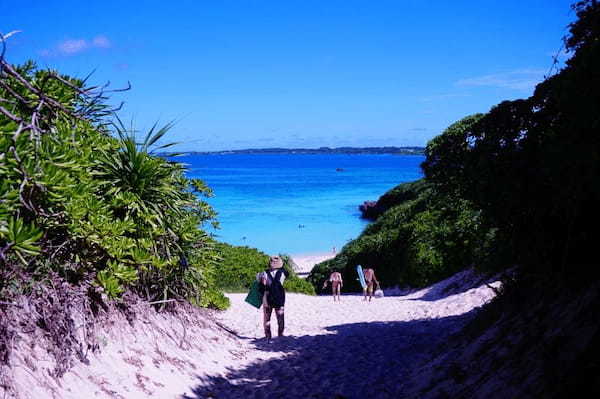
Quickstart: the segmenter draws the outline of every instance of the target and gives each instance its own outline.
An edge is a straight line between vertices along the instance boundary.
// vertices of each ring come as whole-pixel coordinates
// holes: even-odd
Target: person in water
[[[283,288],[283,284],[285,280],[289,275],[288,271],[283,266],[283,260],[278,256],[271,256],[269,260],[269,268],[257,275],[257,280],[260,284],[260,288],[263,295],[263,318],[265,337],[269,342],[271,338],[271,318],[273,310],[275,311],[278,327],[278,336],[283,336],[284,330],[284,316],[285,292]]]
[[[364,296],[363,300],[366,301],[367,299],[367,294],[368,296],[368,301],[370,302],[372,297],[374,284],[376,284],[378,288],[379,287],[379,283],[375,275],[373,268],[367,268],[363,270],[364,278],[365,278],[366,286],[363,290],[364,292]]]
[[[328,282],[330,282],[332,286],[332,294],[334,302],[336,301],[336,294],[338,303],[340,300],[340,296],[341,288],[343,285],[343,281],[341,273],[336,269],[334,269],[334,270],[330,275],[329,279],[324,282],[323,288],[325,289],[327,285]]]

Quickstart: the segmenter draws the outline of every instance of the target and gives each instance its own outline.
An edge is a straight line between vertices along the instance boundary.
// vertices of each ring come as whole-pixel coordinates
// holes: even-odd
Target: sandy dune
[[[466,271],[426,289],[410,292],[387,290],[385,297],[364,303],[359,295],[343,295],[341,303],[334,303],[330,296],[312,296],[288,294],[286,306],[286,335],[267,344],[262,337],[261,312],[245,303],[243,294],[229,294],[233,306],[225,312],[213,312],[189,307],[183,308],[175,315],[140,309],[140,318],[132,325],[122,316],[98,331],[102,348],[101,352],[88,354],[89,365],[78,362],[62,379],[57,380],[50,376],[53,360],[44,349],[44,343],[25,339],[20,343],[21,348],[11,361],[17,395],[5,394],[0,384],[0,397],[41,398],[271,398],[402,398],[419,382],[405,377],[416,367],[427,372],[437,344],[443,342],[472,318],[477,308],[491,299],[495,293],[475,273]]]
[[[471,272],[463,272],[450,279],[426,289],[401,296],[388,296],[366,303],[358,295],[344,295],[340,304],[326,296],[312,297],[296,294],[288,294],[286,306],[286,336],[266,343],[263,337],[260,312],[244,303],[244,294],[231,294],[232,307],[218,317],[221,322],[237,332],[244,355],[230,366],[230,371],[225,375],[202,377],[198,386],[185,398],[253,398],[274,397],[299,398],[402,398],[402,376],[411,367],[429,358],[432,350],[448,336],[458,331],[474,314],[473,310],[490,300],[495,293]]]

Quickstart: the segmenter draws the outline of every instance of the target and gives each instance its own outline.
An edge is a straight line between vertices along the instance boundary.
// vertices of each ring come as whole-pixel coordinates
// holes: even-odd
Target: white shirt
[[[266,279],[266,284],[269,285],[271,284],[271,279],[268,278],[267,273],[269,273],[273,279],[275,279],[275,275],[279,269],[273,269],[268,271],[263,271],[257,274],[256,278],[259,283],[263,278]],[[281,268],[282,272],[280,278],[280,282],[283,286],[283,284],[286,278],[286,273],[285,269]]]

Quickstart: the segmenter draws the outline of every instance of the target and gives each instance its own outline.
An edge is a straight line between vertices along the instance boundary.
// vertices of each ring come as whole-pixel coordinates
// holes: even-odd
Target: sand
[[[405,379],[416,368],[427,371],[437,346],[471,320],[479,307],[493,298],[499,282],[484,281],[473,272],[466,271],[431,287],[417,291],[387,290],[385,297],[366,302],[358,295],[343,295],[341,302],[334,302],[330,296],[287,295],[285,336],[275,338],[268,344],[263,337],[261,312],[244,302],[245,294],[228,294],[232,307],[223,313],[189,309],[177,316],[152,313],[132,326],[122,318],[98,333],[102,335],[102,352],[89,355],[89,366],[78,362],[59,382],[48,376],[51,359],[42,350],[31,352],[28,342],[23,342],[22,356],[17,356],[12,363],[18,382],[19,398],[53,397],[58,398],[299,398],[404,398],[403,391],[417,381]],[[276,323],[273,316],[273,329],[275,333]]]
[[[298,398],[402,398],[401,376],[417,364],[428,360],[436,346],[461,328],[474,314],[474,310],[490,300],[496,293],[472,272],[464,272],[431,287],[398,296],[387,296],[366,302],[358,295],[343,295],[341,302],[335,302],[328,296],[313,297],[297,294],[288,294],[286,305],[286,336],[274,339],[268,344],[263,337],[260,312],[246,304],[242,294],[230,294],[231,308],[219,316],[221,322],[237,332],[244,352],[244,359],[231,366],[230,372],[223,376],[207,376],[200,379],[200,383],[187,398],[252,398],[275,397]],[[500,284],[494,281],[491,286],[496,287]],[[276,324],[273,316],[273,332]]]
[[[315,265],[326,260],[334,258],[336,253],[332,252],[325,252],[309,254],[300,254],[290,255],[293,261],[297,265],[296,271],[300,277],[306,277],[310,272]]]

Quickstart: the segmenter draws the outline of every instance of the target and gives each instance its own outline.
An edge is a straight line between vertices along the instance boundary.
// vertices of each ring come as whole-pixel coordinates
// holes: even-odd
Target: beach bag
[[[271,273],[267,272],[267,276],[270,281],[270,284],[267,288],[267,302],[270,307],[277,308],[283,307],[285,302],[285,292],[283,287],[281,283],[281,274],[283,273],[283,269],[280,269],[276,272],[275,277],[271,277]]]
[[[384,296],[384,292],[379,287],[376,291],[375,289],[374,295],[376,298],[380,298]]]
[[[254,281],[250,288],[250,290],[247,295],[245,299],[246,302],[255,307],[258,309],[261,307],[262,303],[262,297],[260,287],[258,282]]]

